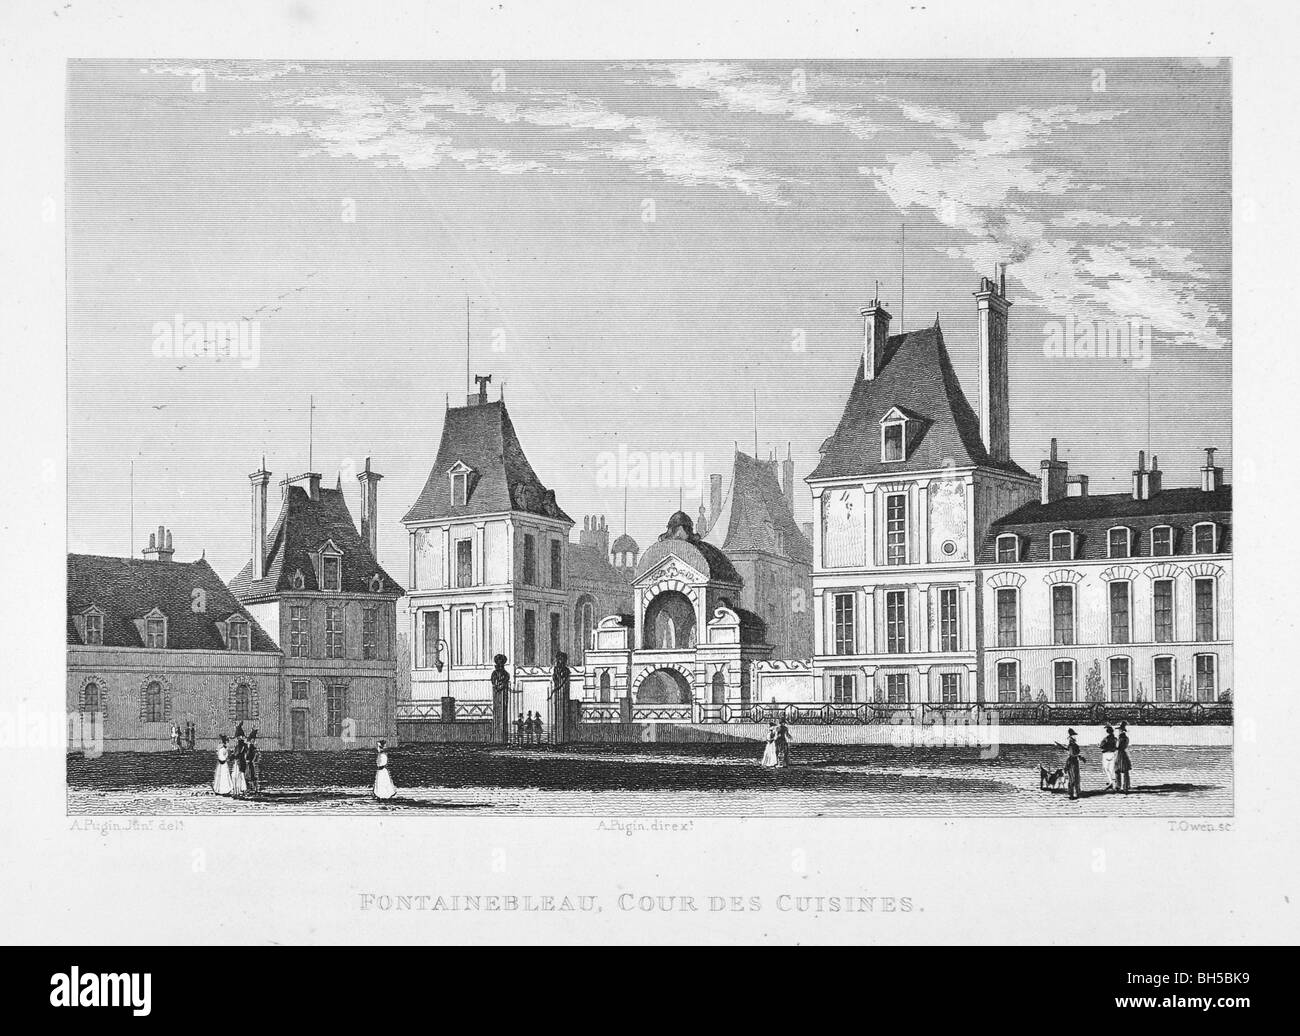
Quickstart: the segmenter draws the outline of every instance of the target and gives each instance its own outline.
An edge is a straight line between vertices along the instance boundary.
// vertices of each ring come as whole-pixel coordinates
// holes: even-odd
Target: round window
[[[946,556],[950,557],[956,554],[958,549],[956,542],[950,539],[941,542],[941,552]]]

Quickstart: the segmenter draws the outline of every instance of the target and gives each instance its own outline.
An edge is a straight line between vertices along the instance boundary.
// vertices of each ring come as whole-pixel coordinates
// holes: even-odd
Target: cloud
[[[1064,228],[1085,227],[1097,227],[1110,228],[1124,226],[1136,227],[1145,226],[1171,226],[1173,221],[1153,221],[1134,216],[1115,216],[1095,211],[1075,209],[1063,213],[1051,219],[1051,225]]]
[[[946,109],[912,104],[900,99],[886,96],[876,96],[878,102],[896,105],[905,117],[914,122],[932,125],[945,130],[954,130],[966,127],[964,121],[956,114]]]
[[[266,82],[286,75],[305,74],[303,65],[291,63],[276,67],[256,67],[260,64],[225,61],[210,63],[204,67],[167,64],[158,64],[139,69],[142,74],[169,75],[191,78],[205,76],[224,81],[255,82]]]

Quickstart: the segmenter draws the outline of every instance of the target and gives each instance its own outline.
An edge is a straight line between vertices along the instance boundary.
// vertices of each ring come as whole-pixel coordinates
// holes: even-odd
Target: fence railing
[[[398,721],[406,721],[447,722],[440,702],[423,703],[408,703],[398,703],[394,714]],[[493,707],[491,701],[463,701],[457,700],[454,704],[454,721],[491,720],[493,716]]]

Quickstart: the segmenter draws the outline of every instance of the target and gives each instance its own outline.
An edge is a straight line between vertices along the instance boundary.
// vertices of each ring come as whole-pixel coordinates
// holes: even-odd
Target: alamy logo
[[[130,1007],[134,1016],[142,1017],[151,1014],[151,973],[81,973],[79,967],[73,966],[68,973],[55,973],[51,978],[50,1003],[56,1007]]]

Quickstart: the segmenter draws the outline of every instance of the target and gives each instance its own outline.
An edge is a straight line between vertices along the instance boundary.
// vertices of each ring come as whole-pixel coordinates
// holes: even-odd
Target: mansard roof
[[[766,461],[735,451],[732,479],[718,520],[711,526],[705,539],[726,552],[762,551],[785,556],[798,563],[812,564],[812,548],[792,513],[776,474],[777,461]],[[779,550],[775,537],[779,533],[784,537],[784,550]]]

